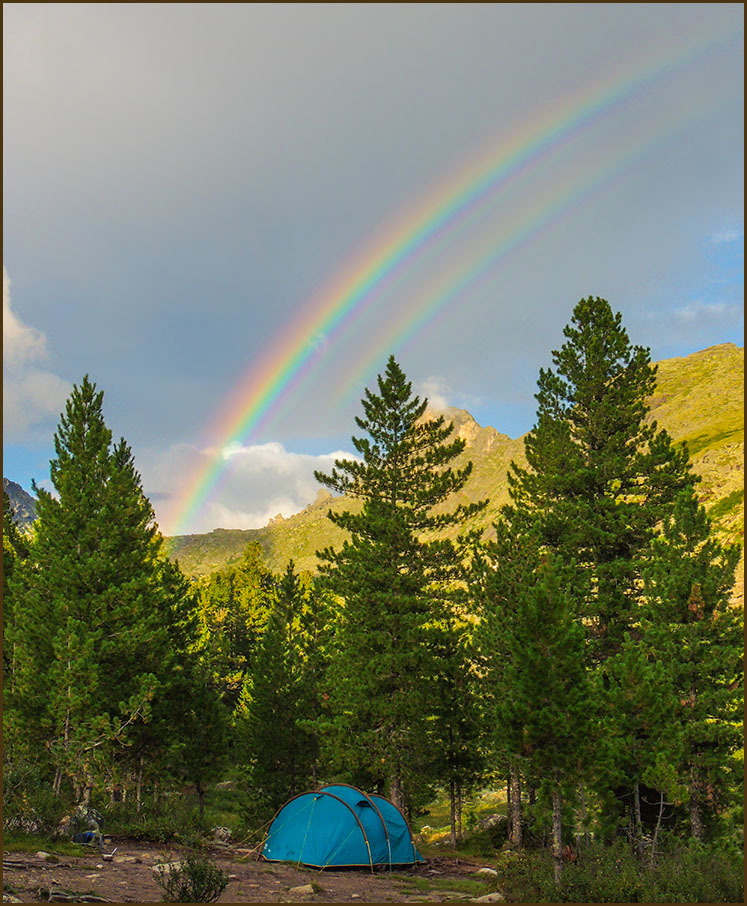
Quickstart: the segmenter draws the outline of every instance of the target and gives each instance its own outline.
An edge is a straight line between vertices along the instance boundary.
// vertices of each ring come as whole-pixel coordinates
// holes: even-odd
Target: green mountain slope
[[[743,450],[744,442],[743,377],[744,350],[732,344],[722,344],[685,357],[660,361],[656,392],[651,400],[651,417],[677,441],[688,443],[695,471],[703,477],[697,491],[711,514],[720,537],[743,544]],[[315,551],[325,545],[340,545],[344,534],[325,518],[329,509],[340,510],[355,504],[320,491],[318,499],[303,511],[287,519],[277,518],[264,528],[244,531],[218,529],[206,535],[179,536],[167,540],[169,552],[187,574],[194,576],[206,575],[239,559],[246,544],[254,540],[262,545],[269,568],[280,572],[292,556],[300,570],[316,570]],[[491,524],[501,505],[508,501],[506,473],[512,459],[523,462],[523,439],[513,439],[489,427],[480,427],[467,411],[451,408],[445,413],[467,445],[461,459],[474,462],[473,475],[459,496],[465,500],[491,498],[487,510],[479,516],[477,524],[489,536],[492,531]],[[743,598],[744,559],[739,567],[735,601]]]

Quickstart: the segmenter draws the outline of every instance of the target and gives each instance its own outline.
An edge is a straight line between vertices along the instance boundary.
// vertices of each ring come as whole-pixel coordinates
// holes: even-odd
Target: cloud
[[[675,319],[682,324],[691,325],[702,322],[730,321],[741,314],[741,307],[735,304],[731,304],[720,301],[710,303],[697,300],[673,310]]]
[[[449,408],[450,404],[447,399],[447,394],[451,394],[451,388],[443,378],[436,376],[432,376],[418,383],[417,388],[417,392],[428,399],[429,408],[436,411],[443,411]]]
[[[17,365],[32,361],[46,360],[48,354],[45,336],[34,328],[23,324],[11,309],[10,296],[10,288],[11,282],[4,265],[3,268],[3,357],[5,365]]]
[[[710,238],[710,242],[713,244],[722,244],[735,242],[743,238],[743,229],[738,230],[727,230],[715,233]]]
[[[180,528],[191,533],[209,532],[216,528],[252,529],[264,527],[272,517],[280,515],[286,518],[298,512],[314,500],[320,488],[314,477],[314,470],[329,472],[337,459],[355,457],[350,452],[338,451],[317,455],[290,452],[282,444],[273,442],[246,446],[234,442],[221,452],[225,470],[216,486],[188,526]],[[209,469],[217,450],[199,450],[194,445],[180,444],[163,451],[152,451],[138,454],[138,467],[142,475],[144,488],[156,511],[157,520],[163,532],[169,534],[177,530],[176,521],[181,518],[185,504],[184,489],[189,486],[190,477],[202,469]]]
[[[28,438],[35,428],[39,428],[61,412],[71,388],[69,383],[50,371],[39,367],[37,363],[44,363],[48,357],[46,338],[40,331],[23,323],[11,308],[10,290],[11,280],[3,266],[3,355],[4,359],[3,398],[3,428],[6,441],[16,441]]]

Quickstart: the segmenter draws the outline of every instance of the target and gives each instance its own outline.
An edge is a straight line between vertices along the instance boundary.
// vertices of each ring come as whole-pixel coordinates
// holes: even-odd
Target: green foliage
[[[54,794],[39,767],[33,764],[21,764],[11,768],[6,764],[3,776],[3,834],[17,835],[27,833],[38,835],[49,835],[55,832],[61,819],[65,813],[67,804]]]
[[[179,867],[175,867],[168,871],[162,871],[156,874],[157,881],[163,892],[162,900],[166,902],[189,903],[204,903],[217,901],[230,880],[218,866],[207,858],[190,855]]]
[[[255,655],[252,672],[247,675],[236,712],[237,750],[245,767],[246,800],[242,816],[248,824],[257,823],[272,815],[285,800],[312,785],[319,759],[319,744],[313,726],[320,710],[320,688],[325,666],[324,636],[327,612],[325,598],[315,590],[311,582],[297,576],[292,560],[277,585],[277,595]]]
[[[258,544],[249,544],[238,564],[212,576],[201,594],[200,616],[205,662],[210,672],[213,685],[220,690],[227,709],[232,713],[238,703],[246,677],[251,673],[255,653],[277,593],[276,578],[264,565],[262,550]]]
[[[643,634],[640,644],[649,656],[662,664],[673,693],[670,719],[679,733],[680,747],[672,762],[681,785],[687,787],[692,835],[703,840],[707,823],[741,798],[739,768],[734,758],[743,745],[742,721],[743,705],[743,619],[740,612],[728,604],[739,553],[737,546],[723,546],[710,536],[710,520],[690,488],[678,496],[672,515],[665,521],[661,537],[653,540],[651,561],[644,574],[646,605],[641,619]]]
[[[636,859],[628,845],[621,841],[609,846],[597,843],[579,853],[577,861],[566,865],[560,887],[554,884],[551,858],[544,852],[507,852],[502,855],[497,867],[501,875],[501,887],[510,902],[657,902],[743,902],[744,875],[742,857],[721,849],[674,845],[660,856],[654,870]]]
[[[341,598],[334,651],[329,674],[329,741],[341,768],[367,773],[372,784],[386,788],[401,807],[428,778],[427,723],[435,708],[433,677],[439,670],[433,647],[448,612],[444,584],[460,577],[462,558],[455,544],[441,539],[424,540],[423,535],[464,523],[483,508],[485,504],[459,505],[451,513],[434,509],[463,487],[471,472],[471,463],[455,471],[449,465],[464,448],[464,440],[449,440],[454,427],[445,425],[443,418],[423,420],[427,402],[412,394],[412,386],[391,356],[384,377],[378,377],[378,395],[366,390],[362,404],[365,416],[355,421],[366,436],[351,439],[361,459],[336,461],[331,474],[315,473],[318,481],[332,490],[362,502],[362,510],[329,511],[331,522],[351,534],[338,551],[328,547],[320,553],[321,571],[330,589]]]

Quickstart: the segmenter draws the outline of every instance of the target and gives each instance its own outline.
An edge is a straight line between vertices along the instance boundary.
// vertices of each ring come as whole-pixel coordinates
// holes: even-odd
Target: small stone
[[[503,895],[498,892],[493,892],[477,898],[473,898],[471,902],[502,902],[506,900]]]
[[[289,889],[288,894],[294,896],[313,896],[314,892],[314,887],[310,884],[293,887]]]
[[[97,864],[96,864],[95,868],[98,870],[102,870],[104,867],[105,866],[101,863]]]
[[[235,874],[229,874],[228,877],[229,880],[237,880],[239,876]]]
[[[175,862],[163,863],[154,866],[153,873],[158,876],[168,874],[172,871],[175,871],[181,869],[183,863],[176,860]]]
[[[494,877],[498,875],[498,873],[496,870],[489,867],[481,867],[476,873],[477,875]]]
[[[351,895],[351,899],[360,899],[362,895],[355,893]]]
[[[34,857],[40,861],[49,862],[57,862],[59,861],[57,857],[47,852],[43,851],[36,852]]]
[[[132,863],[138,863],[142,861],[138,857],[129,855],[114,855],[112,861],[115,863],[123,864]]]

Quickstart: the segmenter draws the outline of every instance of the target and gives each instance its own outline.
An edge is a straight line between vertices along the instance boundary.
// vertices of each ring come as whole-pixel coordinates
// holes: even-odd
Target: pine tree
[[[114,447],[102,413],[103,394],[85,377],[69,397],[55,436],[56,457],[49,465],[56,496],[35,486],[38,497],[36,532],[19,578],[18,615],[15,628],[16,670],[12,707],[16,727],[32,759],[48,752],[56,792],[68,781],[77,799],[86,799],[101,773],[108,769],[129,727],[146,716],[158,683],[155,672],[166,637],[156,602],[155,581],[158,546],[151,507],[142,491],[129,448],[123,440]]]
[[[264,565],[261,545],[252,542],[246,548],[239,563],[212,576],[201,596],[200,616],[202,625],[201,631],[206,648],[205,657],[209,665],[215,686],[221,689],[223,698],[230,712],[238,705],[245,679],[251,672],[256,649],[277,594],[276,580],[271,571]]]
[[[582,759],[589,726],[589,684],[585,665],[583,628],[575,615],[578,607],[573,589],[576,569],[565,567],[559,559],[548,556],[537,572],[535,584],[522,587],[517,605],[515,620],[511,628],[505,666],[505,682],[509,695],[498,703],[499,721],[511,752],[520,753],[526,772],[547,791],[552,804],[555,881],[560,884],[562,869],[562,810],[564,798],[581,777],[585,766]]]
[[[247,764],[247,807],[254,820],[271,815],[285,800],[308,787],[313,781],[319,748],[312,726],[318,710],[318,679],[310,647],[316,641],[311,588],[304,587],[291,560],[278,586],[278,594],[257,649],[251,672],[247,675],[237,711],[239,743],[244,753],[241,760]]]
[[[439,530],[463,524],[484,506],[485,502],[434,514],[433,509],[463,487],[471,472],[471,464],[454,471],[449,465],[464,448],[464,440],[449,440],[454,426],[444,424],[444,417],[424,421],[427,402],[412,394],[412,386],[392,356],[383,375],[378,377],[378,394],[367,389],[362,404],[365,417],[356,417],[356,424],[367,436],[351,439],[361,459],[336,461],[332,474],[315,473],[317,480],[332,490],[363,502],[361,511],[329,512],[330,520],[351,534],[338,551],[327,548],[319,554],[321,573],[342,601],[335,656],[330,669],[329,695],[340,754],[348,770],[359,770],[386,790],[399,807],[409,805],[427,773],[426,722],[436,706],[433,700],[434,680],[439,668],[432,640],[444,608],[443,585],[461,574],[462,560],[455,545],[437,537]]]
[[[506,665],[516,649],[514,633],[518,624],[520,602],[535,582],[540,563],[540,546],[536,531],[523,511],[505,508],[494,524],[495,537],[484,543],[474,564],[473,583],[480,620],[477,639],[480,656],[484,705],[489,725],[488,733],[493,764],[505,766],[501,771],[506,777],[510,843],[518,847],[522,842],[522,824],[521,776],[522,746],[517,742],[514,746],[501,721],[503,702],[513,696]]]
[[[706,837],[707,825],[735,801],[741,801],[740,766],[735,757],[743,743],[741,719],[743,711],[743,619],[740,610],[728,604],[740,551],[738,545],[722,545],[711,536],[711,526],[704,507],[700,505],[691,487],[679,494],[672,515],[665,520],[662,536],[653,541],[650,564],[645,572],[646,604],[642,618],[642,646],[663,665],[674,692],[674,718],[679,725],[682,738],[681,756],[677,764],[679,782],[687,788],[691,835],[700,842]]]
[[[7,494],[3,488],[3,668],[4,690],[12,683],[12,667],[14,658],[10,641],[12,637],[15,618],[13,602],[13,577],[17,565],[28,556],[28,546],[16,523],[11,505]]]
[[[508,479],[514,509],[529,513],[538,525],[542,547],[577,565],[578,610],[587,634],[586,657],[598,674],[594,681],[599,691],[589,706],[595,708],[601,743],[614,736],[615,712],[607,699],[611,686],[610,669],[615,657],[620,654],[627,634],[635,633],[640,615],[642,570],[650,544],[663,520],[671,513],[678,492],[698,479],[690,473],[687,448],[675,449],[668,434],[647,418],[649,398],[655,387],[656,368],[651,364],[649,350],[631,344],[619,313],[614,314],[606,300],[590,297],[579,302],[565,331],[566,343],[552,354],[554,368],[539,371],[537,423],[524,439],[528,468],[512,463]],[[627,792],[620,797],[620,803],[633,802]],[[601,757],[606,749],[602,743],[597,746]]]

